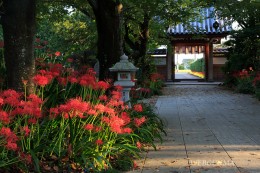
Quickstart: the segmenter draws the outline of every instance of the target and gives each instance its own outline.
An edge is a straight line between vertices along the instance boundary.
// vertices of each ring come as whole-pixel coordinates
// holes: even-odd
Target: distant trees
[[[259,15],[260,17],[260,3],[256,1],[246,0],[241,1],[233,0],[225,0],[221,1],[215,1],[215,7],[217,11],[218,17],[220,17],[227,20],[230,24],[234,22],[238,24],[239,29],[232,32],[230,41],[226,42],[227,46],[230,46],[229,51],[228,58],[228,62],[226,63],[225,70],[228,73],[230,73],[251,67],[255,70],[260,70],[260,20]]]

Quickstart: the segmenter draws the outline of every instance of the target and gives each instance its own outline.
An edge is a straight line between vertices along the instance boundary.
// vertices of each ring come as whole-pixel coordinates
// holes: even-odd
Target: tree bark
[[[100,64],[99,79],[102,80],[108,77],[109,75],[109,68],[113,66],[116,62],[118,62],[120,57],[123,53],[122,47],[121,26],[121,18],[122,4],[117,0],[116,1],[112,0],[98,0],[94,1],[88,0],[94,12],[96,19],[96,23],[98,35],[98,45],[97,60],[98,58]]]
[[[23,79],[28,81],[27,86],[28,92],[32,92],[33,88],[32,78],[34,74],[35,70],[34,51],[34,42],[36,19],[35,20],[36,10],[36,0],[4,0],[3,5],[4,13],[2,17],[2,21],[4,41],[5,45],[4,49],[5,49],[4,53],[5,63],[7,71],[7,81],[8,87],[19,91],[23,91]]]

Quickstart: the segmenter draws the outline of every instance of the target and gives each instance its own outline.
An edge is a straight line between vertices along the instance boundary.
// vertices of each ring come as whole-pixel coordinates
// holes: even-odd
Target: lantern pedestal
[[[134,80],[130,77],[133,75],[130,75],[134,73],[140,68],[135,67],[132,63],[128,61],[128,57],[125,54],[120,57],[120,61],[114,65],[114,66],[109,69],[112,72],[117,72],[117,80],[114,84],[115,86],[120,85],[118,86],[122,86],[123,90],[122,91],[122,101],[124,102],[128,102],[130,99],[130,94],[129,94],[131,89],[135,84]],[[130,103],[129,106],[131,106]]]

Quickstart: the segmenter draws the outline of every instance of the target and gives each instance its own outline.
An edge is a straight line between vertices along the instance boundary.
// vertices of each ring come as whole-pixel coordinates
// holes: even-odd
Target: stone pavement
[[[164,95],[159,97],[156,103],[156,109],[166,124],[166,129],[168,133],[162,144],[158,143],[158,151],[151,150],[144,154],[144,159],[138,160],[137,162],[139,169],[127,172],[130,173],[151,173],[155,172],[168,173],[260,173],[260,102],[253,96],[235,93],[227,90],[217,85],[168,85],[164,90]]]

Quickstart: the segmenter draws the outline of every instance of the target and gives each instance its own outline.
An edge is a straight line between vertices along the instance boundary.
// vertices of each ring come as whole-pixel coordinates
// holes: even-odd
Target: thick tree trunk
[[[36,0],[4,0],[3,3],[4,13],[2,17],[3,32],[5,45],[5,50],[4,54],[7,71],[7,81],[8,87],[21,91],[23,90],[23,84],[22,80],[28,80],[28,88],[29,92],[32,92],[33,86],[32,82],[32,78],[34,74],[35,69],[34,52],[34,42],[35,28],[36,20],[35,22],[36,4]]]
[[[96,18],[96,22],[98,34],[98,48],[97,57],[99,61],[100,65],[99,79],[102,80],[109,76],[109,68],[113,66],[115,63],[119,61],[120,57],[123,53],[122,47],[121,26],[121,19],[120,14],[121,16],[122,5],[119,1],[109,0],[97,0],[94,2],[89,1],[93,9]]]

